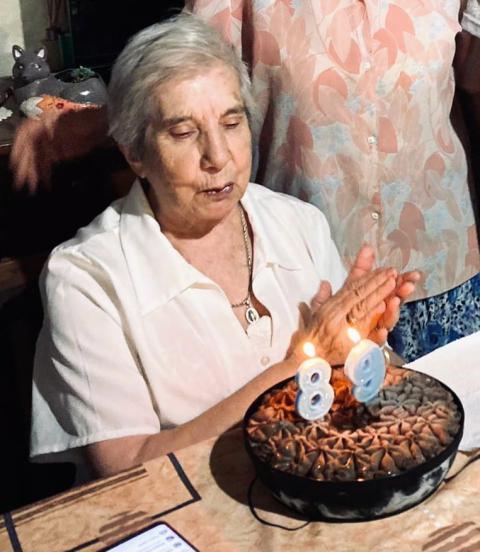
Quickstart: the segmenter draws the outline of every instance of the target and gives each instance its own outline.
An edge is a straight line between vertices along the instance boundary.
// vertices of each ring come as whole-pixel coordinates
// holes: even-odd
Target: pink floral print
[[[257,138],[259,159],[256,180],[273,189],[291,194],[317,205],[327,216],[337,245],[345,261],[349,263],[364,241],[376,247],[379,265],[393,265],[400,270],[421,269],[425,276],[413,300],[442,293],[462,283],[479,272],[480,262],[473,215],[467,182],[467,167],[464,151],[448,120],[455,88],[452,61],[455,50],[455,35],[461,29],[458,22],[459,0],[187,0],[186,7],[212,23],[238,48],[251,70],[254,93],[259,107],[259,118],[254,129]]]

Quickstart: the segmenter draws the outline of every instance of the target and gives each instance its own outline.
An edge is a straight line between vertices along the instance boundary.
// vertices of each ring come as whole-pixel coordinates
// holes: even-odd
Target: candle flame
[[[307,356],[311,358],[315,357],[316,353],[315,347],[313,343],[308,341],[304,343],[303,347],[303,351],[305,354]]]
[[[350,326],[347,330],[347,334],[351,341],[356,344],[356,343],[360,342],[361,338],[360,334],[359,333],[355,328],[351,327]]]

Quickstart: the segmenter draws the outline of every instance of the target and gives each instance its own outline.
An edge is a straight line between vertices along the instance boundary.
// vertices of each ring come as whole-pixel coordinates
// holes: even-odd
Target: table
[[[105,479],[99,480],[0,516],[0,552],[18,552],[95,551],[159,520],[165,520],[201,551],[216,552],[250,551],[275,552],[290,547],[333,552],[480,552],[480,395],[480,368],[478,364],[480,337],[480,331],[448,345],[416,361],[412,366],[419,371],[432,374],[452,388],[462,400],[466,415],[464,437],[460,445],[466,452],[459,453],[446,480],[433,496],[412,509],[389,518],[361,523],[334,523],[314,522],[294,532],[266,525],[254,517],[248,505],[247,491],[255,476],[253,468],[244,449],[241,428],[232,429],[219,437],[208,440]],[[304,522],[276,501],[260,482],[255,482],[252,495],[255,509],[261,519],[293,529],[301,526]]]
[[[423,503],[408,511],[392,517],[365,523],[346,523],[338,524],[313,522],[302,529],[292,532],[262,524],[254,518],[247,504],[247,489],[254,477],[254,472],[243,446],[241,429],[234,429],[217,438],[205,441],[176,453],[156,459],[112,477],[100,480],[4,515],[0,525],[0,551],[8,552],[94,551],[160,519],[165,520],[201,551],[217,552],[249,551],[254,550],[275,552],[292,546],[315,550],[369,552],[457,551],[472,552],[480,549],[480,462],[473,462]],[[302,525],[302,521],[273,499],[261,483],[256,482],[252,496],[258,513],[263,519],[292,528]],[[460,454],[451,470],[457,470],[468,460],[467,454]]]

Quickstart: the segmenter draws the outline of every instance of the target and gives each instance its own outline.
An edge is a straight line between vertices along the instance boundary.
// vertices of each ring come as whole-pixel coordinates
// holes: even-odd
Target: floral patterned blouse
[[[259,162],[255,180],[275,190],[288,193],[317,205],[328,218],[335,242],[348,265],[364,241],[376,247],[379,265],[392,265],[400,270],[421,269],[425,277],[413,298],[418,299],[444,292],[464,282],[478,272],[480,264],[475,225],[467,181],[467,168],[464,150],[450,123],[449,116],[454,90],[452,63],[455,50],[455,34],[461,30],[458,21],[460,0],[187,0],[186,7],[212,23],[238,48],[251,68],[254,94],[259,106],[259,119],[254,128],[258,143]]]

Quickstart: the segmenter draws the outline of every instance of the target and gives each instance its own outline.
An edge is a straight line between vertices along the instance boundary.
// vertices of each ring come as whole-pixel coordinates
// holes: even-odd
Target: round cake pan
[[[393,515],[406,510],[418,504],[435,492],[447,474],[453,462],[463,434],[464,418],[464,410],[460,400],[447,386],[438,381],[451,394],[460,414],[459,429],[452,442],[439,454],[416,466],[398,474],[366,480],[344,481],[321,481],[282,471],[272,467],[256,456],[252,449],[247,431],[248,421],[261,404],[266,394],[288,383],[291,379],[287,379],[273,386],[257,398],[247,410],[243,422],[244,442],[257,474],[262,482],[281,503],[310,519],[341,522],[366,521]]]

